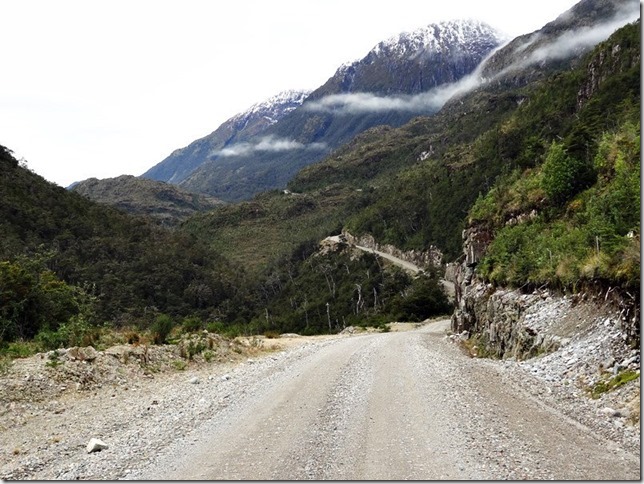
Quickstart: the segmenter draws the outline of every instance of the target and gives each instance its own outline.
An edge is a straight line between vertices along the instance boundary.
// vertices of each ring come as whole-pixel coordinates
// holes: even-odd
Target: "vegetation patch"
[[[612,391],[621,386],[640,377],[640,371],[625,370],[620,372],[612,378],[598,382],[590,390],[590,394],[593,399],[596,399],[605,393]]]

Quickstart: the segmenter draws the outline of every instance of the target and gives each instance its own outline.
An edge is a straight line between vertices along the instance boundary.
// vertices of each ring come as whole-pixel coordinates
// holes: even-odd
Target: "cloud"
[[[565,59],[576,53],[581,52],[605,40],[614,32],[621,27],[639,18],[640,14],[639,7],[635,9],[626,7],[619,10],[610,20],[592,27],[584,27],[571,31],[567,31],[547,44],[540,46],[520,60],[510,65],[494,76],[490,81],[504,76],[511,72],[520,70],[532,65],[542,64],[548,61]],[[517,48],[516,52],[522,51],[541,38],[537,33],[526,44]]]
[[[448,99],[459,93],[468,91],[475,87],[479,82],[474,76],[470,75],[456,82],[442,85],[428,91],[415,95],[381,96],[365,92],[342,94],[335,94],[304,104],[305,109],[315,112],[327,112],[341,115],[346,114],[354,114],[375,113],[392,111],[403,112],[421,112],[433,113],[439,110]]]
[[[243,156],[251,154],[255,152],[286,152],[296,150],[322,150],[326,149],[326,143],[314,143],[304,144],[293,140],[271,136],[261,137],[257,142],[245,142],[234,144],[220,150],[216,150],[210,153],[210,157],[224,157]]]

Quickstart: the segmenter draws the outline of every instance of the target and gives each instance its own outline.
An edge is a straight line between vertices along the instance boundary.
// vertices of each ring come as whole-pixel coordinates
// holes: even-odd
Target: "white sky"
[[[477,18],[513,36],[536,30],[575,4],[577,0],[544,0],[530,2],[511,0],[287,0],[1,0],[0,5],[0,49],[3,69],[0,78],[0,143],[26,159],[29,167],[40,175],[63,186],[91,177],[103,178],[127,174],[139,175],[177,149],[215,130],[222,122],[252,105],[286,89],[313,89],[323,84],[342,63],[364,57],[380,40],[441,20],[455,18]]]

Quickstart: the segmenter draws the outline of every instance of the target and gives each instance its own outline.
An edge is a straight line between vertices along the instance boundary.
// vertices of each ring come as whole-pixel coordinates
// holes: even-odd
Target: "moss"
[[[601,381],[595,384],[590,390],[591,397],[595,399],[599,398],[603,394],[611,391],[623,385],[640,377],[640,371],[624,370],[608,380]]]

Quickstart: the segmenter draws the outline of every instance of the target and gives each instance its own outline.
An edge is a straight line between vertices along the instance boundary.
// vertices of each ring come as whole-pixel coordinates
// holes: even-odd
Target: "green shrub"
[[[597,399],[603,394],[611,391],[623,385],[640,377],[640,371],[624,370],[608,380],[600,381],[593,386],[590,391],[592,398]]]
[[[5,355],[10,358],[25,358],[31,356],[35,354],[39,351],[40,347],[37,343],[29,341],[15,341],[5,345],[0,351],[0,355]]]
[[[184,319],[182,323],[182,327],[183,331],[188,333],[195,332],[202,330],[204,326],[203,322],[200,318],[196,317],[189,317]]]
[[[215,322],[211,322],[207,323],[206,328],[208,332],[218,334],[223,334],[226,330],[226,326],[220,321],[213,321]]]
[[[158,345],[166,343],[168,337],[174,326],[174,323],[171,317],[165,314],[159,314],[155,320],[151,328],[154,343]]]
[[[563,144],[553,142],[547,154],[546,159],[542,167],[542,172],[543,176],[542,181],[543,189],[550,200],[557,205],[561,205],[585,188],[592,184],[594,174],[590,166],[584,162],[568,155],[565,150]]]

